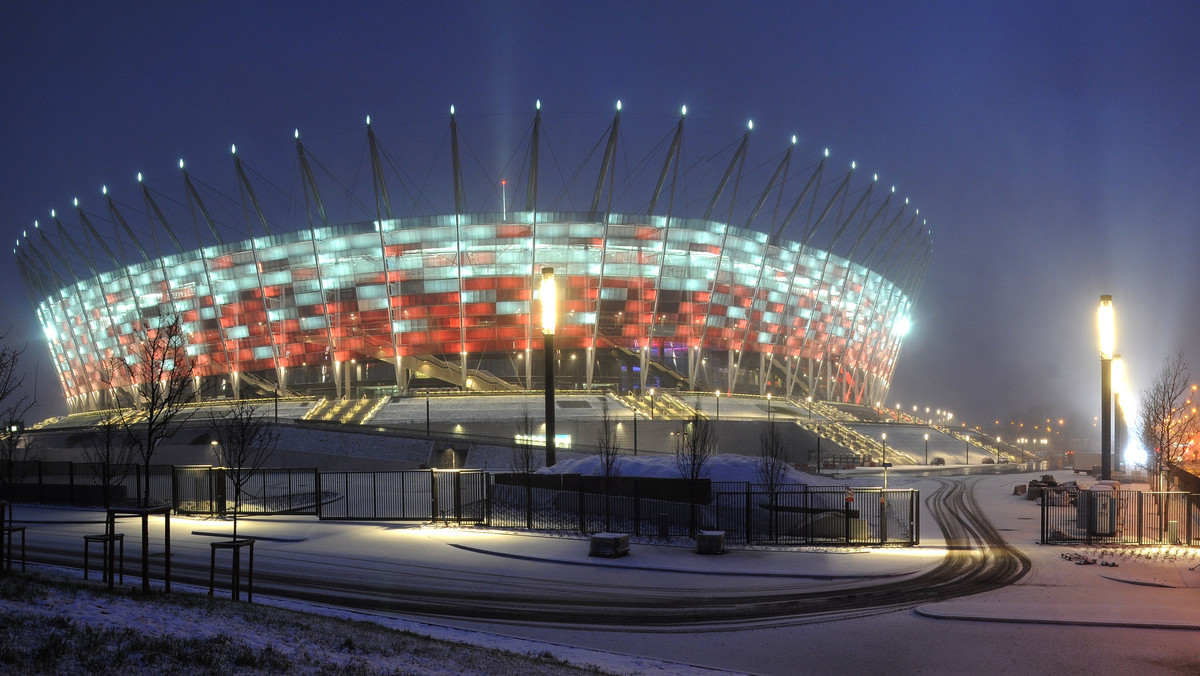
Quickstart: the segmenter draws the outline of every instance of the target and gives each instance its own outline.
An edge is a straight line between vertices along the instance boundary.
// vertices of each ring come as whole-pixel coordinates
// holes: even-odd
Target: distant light
[[[909,204],[909,198],[906,197],[905,199],[905,203],[906,205]]]
[[[753,129],[753,120],[751,119],[752,120],[748,120],[748,129],[751,130]]]
[[[237,155],[236,154],[236,144],[231,144],[231,154]]]
[[[51,217],[54,218],[56,217],[56,213],[54,209],[51,209],[50,212]]]
[[[852,170],[855,170],[856,168],[856,162],[854,161],[852,161],[850,165]]]
[[[299,132],[297,127],[294,131],[294,138],[298,140],[299,138]]]
[[[827,148],[825,148],[824,152],[824,156],[827,157],[831,156],[830,155],[830,150]]]
[[[915,211],[915,215],[919,215],[919,209],[916,209]]]
[[[618,100],[616,104],[616,110],[619,112],[622,108],[622,104],[621,100]]]
[[[898,336],[903,337],[907,335],[911,328],[911,323],[908,317],[901,316],[897,321],[894,327],[894,331]]]
[[[76,207],[80,206],[79,205],[79,201],[77,197],[73,198],[73,205]]]
[[[506,179],[502,179],[501,182],[502,186],[506,185]]]
[[[792,143],[793,145],[797,144],[797,137],[796,135],[792,135]]]
[[[137,172],[137,180],[140,184],[143,180],[143,176],[141,172]]]
[[[36,219],[34,222],[35,229],[37,229],[41,226],[39,226],[39,223]]]
[[[184,169],[184,160],[181,158],[179,161],[179,167],[180,169]]]
[[[878,180],[878,175],[877,173],[873,175],[873,181],[877,182]]]
[[[539,98],[535,103],[536,109],[539,110],[541,109],[541,103]]]
[[[106,186],[102,186],[102,193],[103,195],[107,195],[107,186],[105,185]]]
[[[369,126],[370,126],[371,122],[371,116],[368,114],[366,117],[366,125]]]
[[[687,112],[687,107],[688,106],[684,105],[681,108],[681,116],[686,116]]]
[[[453,117],[455,114],[455,106],[452,104],[450,107],[450,113]]]
[[[896,192],[896,187],[893,185],[891,188],[891,192],[894,193]]]

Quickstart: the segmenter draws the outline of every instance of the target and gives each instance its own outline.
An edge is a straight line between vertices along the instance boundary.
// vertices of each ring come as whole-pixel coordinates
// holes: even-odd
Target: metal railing
[[[724,530],[728,541],[752,544],[882,546],[919,544],[919,495],[917,491],[840,487],[787,486],[774,491],[757,484],[703,480],[484,472],[479,470],[421,470],[345,472],[320,472],[313,468],[263,468],[244,482],[238,511],[242,514],[307,514],[326,520],[375,520],[436,522],[530,530],[585,533],[620,532],[639,536],[692,537],[702,530]],[[236,490],[231,472],[216,466],[151,466],[151,504],[171,504],[177,513],[193,515],[228,515],[234,511]],[[101,505],[100,490],[90,466],[78,463],[33,463],[23,468],[30,480],[9,493],[17,500],[78,505]],[[142,466],[131,465],[111,504],[130,504],[137,498]]]
[[[1078,490],[1068,487],[1044,488],[1041,497],[1041,543],[1046,544],[1117,544],[1122,545],[1172,544],[1192,545],[1200,534],[1196,525],[1200,517],[1200,496],[1189,493],[1097,490]]]

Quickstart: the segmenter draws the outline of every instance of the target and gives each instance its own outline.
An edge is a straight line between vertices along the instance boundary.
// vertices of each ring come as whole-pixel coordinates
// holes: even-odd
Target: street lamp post
[[[653,420],[654,418],[654,406],[655,402],[654,398],[655,394],[655,389],[650,387],[649,391],[650,399],[650,419]]]
[[[812,401],[812,396],[810,395],[806,397],[807,406],[809,415],[809,420],[811,424],[813,418]]]
[[[540,294],[542,309],[542,325],[544,340],[545,400],[546,431],[545,442],[545,466],[550,467],[556,464],[555,443],[554,376],[554,339],[556,324],[556,299],[557,293],[553,267],[543,267]]]
[[[771,406],[772,396],[770,392],[767,395],[768,411],[767,409],[768,417],[768,423],[771,424],[772,422],[772,410]]]
[[[823,466],[822,464],[821,451],[821,438],[822,430],[821,426],[817,426],[816,430],[817,432],[817,473],[820,474]]]
[[[1101,367],[1101,480],[1111,480],[1112,454],[1112,362],[1114,343],[1114,315],[1111,295],[1101,295],[1098,312],[1099,352]]]
[[[925,461],[927,466],[929,463],[929,434],[925,432],[924,436],[925,446]]]
[[[884,470],[884,478],[883,487],[885,491],[887,490],[888,478],[888,469],[891,465],[887,461],[887,447],[886,445],[887,433],[885,432],[881,434],[882,444],[882,466]],[[881,495],[881,506],[883,503],[883,499]]]
[[[714,391],[715,398],[716,402],[716,420],[719,421],[719,407],[721,391],[719,389]]]

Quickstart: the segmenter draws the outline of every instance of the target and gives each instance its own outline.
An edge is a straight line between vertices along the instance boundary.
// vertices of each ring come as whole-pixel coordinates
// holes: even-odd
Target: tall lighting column
[[[1101,369],[1101,480],[1111,480],[1112,466],[1112,363],[1114,343],[1114,314],[1111,295],[1101,295],[1098,312],[1099,352]]]
[[[545,446],[545,466],[550,467],[556,464],[555,441],[554,374],[554,339],[556,324],[556,299],[557,293],[553,267],[543,267],[540,294],[542,309],[542,327],[544,338],[545,402],[546,429]]]

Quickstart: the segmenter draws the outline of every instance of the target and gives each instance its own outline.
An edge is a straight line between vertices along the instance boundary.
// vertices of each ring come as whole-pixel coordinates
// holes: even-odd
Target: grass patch
[[[129,586],[111,591],[90,583],[30,574],[0,574],[0,674],[119,674],[142,673],[201,674],[231,673],[277,674],[514,674],[545,675],[606,673],[572,665],[549,654],[529,655],[433,639],[364,622],[188,594],[143,593]]]

